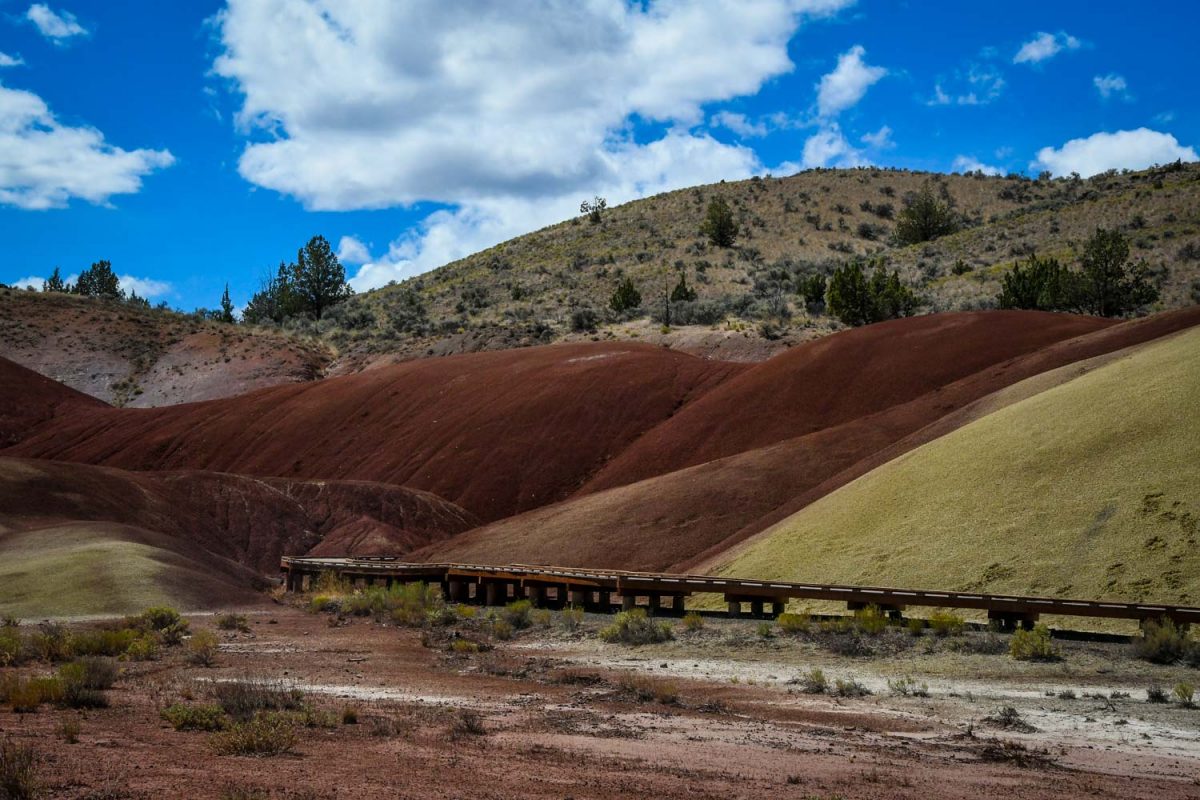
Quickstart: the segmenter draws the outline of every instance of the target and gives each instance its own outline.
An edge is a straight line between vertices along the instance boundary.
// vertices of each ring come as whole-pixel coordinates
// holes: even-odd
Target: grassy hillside
[[[579,217],[517,238],[411,280],[355,297],[342,316],[356,327],[316,326],[351,359],[390,351],[414,355],[517,346],[563,338],[639,338],[721,355],[735,339],[734,358],[752,358],[754,341],[763,357],[782,343],[803,341],[837,326],[828,316],[809,314],[794,289],[797,277],[826,271],[855,256],[880,256],[900,272],[924,297],[923,311],[967,310],[992,307],[1002,274],[1033,252],[1074,262],[1074,253],[1097,226],[1122,229],[1133,242],[1133,258],[1146,258],[1162,283],[1161,308],[1181,307],[1200,299],[1200,163],[1124,174],[1104,174],[1085,180],[929,174],[887,169],[814,170],[783,178],[767,178],[697,187],[668,193],[608,209],[598,225]],[[923,245],[900,247],[891,240],[904,197],[928,182],[950,199],[965,223],[960,232]],[[698,327],[665,336],[644,315],[660,307],[664,288],[673,283],[680,268],[714,317]],[[725,197],[740,222],[742,234],[734,249],[715,249],[697,232],[709,199]],[[620,275],[631,276],[644,298],[642,321],[614,321],[606,309],[613,288]],[[597,332],[571,332],[571,313],[578,308],[593,308],[601,318]],[[423,310],[426,336],[403,330],[417,322],[416,307]]]
[[[1145,346],[1100,368],[988,415],[892,461],[832,493],[717,560],[719,573],[755,577],[1186,603],[1200,601],[1200,490],[1195,469],[1200,460],[1200,420],[1194,409],[1200,393],[1200,329]]]

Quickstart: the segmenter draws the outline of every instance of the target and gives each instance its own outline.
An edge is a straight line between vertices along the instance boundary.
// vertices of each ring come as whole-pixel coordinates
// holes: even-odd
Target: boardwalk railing
[[[515,599],[530,599],[535,605],[560,606],[570,603],[598,611],[635,607],[641,597],[653,613],[683,614],[685,598],[695,593],[723,594],[730,616],[740,616],[746,603],[754,617],[776,616],[783,612],[788,600],[797,599],[845,602],[851,610],[874,605],[897,618],[909,606],[983,610],[1003,627],[1030,626],[1042,615],[1090,617],[1144,621],[1168,618],[1179,624],[1200,623],[1200,608],[1187,606],[896,588],[753,580],[697,575],[523,565],[482,565],[451,563],[412,563],[386,557],[342,558],[283,557],[281,567],[288,591],[301,591],[312,586],[318,575],[328,571],[357,584],[424,582],[441,584],[448,600],[496,605]]]

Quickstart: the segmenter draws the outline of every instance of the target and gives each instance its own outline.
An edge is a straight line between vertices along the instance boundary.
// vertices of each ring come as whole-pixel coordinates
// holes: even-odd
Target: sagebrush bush
[[[866,607],[855,612],[854,617],[854,624],[859,632],[869,635],[878,635],[886,629],[889,623],[888,617],[876,604],[871,604]]]
[[[60,667],[58,671],[58,677],[64,684],[73,683],[88,689],[104,690],[112,687],[119,675],[119,669],[116,662],[112,658],[95,656],[84,656]]]
[[[309,602],[308,609],[310,613],[337,612],[341,609],[341,601],[337,598],[328,595],[318,594],[311,598]]]
[[[161,710],[159,715],[177,731],[220,731],[228,727],[229,720],[223,708],[217,704],[205,704],[191,705],[179,703],[175,703]]]
[[[174,608],[166,607],[153,607],[147,609],[137,616],[126,619],[126,626],[135,630],[156,633],[163,644],[170,646],[179,645],[188,632],[189,625]]]
[[[143,635],[139,630],[128,628],[119,629],[102,629],[77,632],[69,638],[68,652],[75,656],[102,656],[117,657],[125,654]],[[48,660],[64,660],[65,656]]]
[[[1154,663],[1169,664],[1177,662],[1187,654],[1191,645],[1187,636],[1187,630],[1179,627],[1169,618],[1164,618],[1158,621],[1148,621],[1143,624],[1141,635],[1134,640],[1134,650],[1137,657]]]
[[[35,752],[30,748],[7,739],[0,744],[0,797],[4,800],[32,800],[40,795],[41,787],[37,777],[38,758]]]
[[[682,620],[682,624],[685,630],[689,632],[695,632],[703,629],[705,622],[703,617],[695,611],[686,613]]]
[[[273,756],[283,754],[291,750],[297,740],[296,723],[290,715],[274,712],[260,712],[248,721],[234,724],[227,729],[213,734],[210,742],[214,751],[221,755]]]
[[[151,634],[143,634],[129,645],[124,654],[124,658],[133,661],[145,661],[156,660],[159,656],[159,646],[157,638]]]
[[[532,603],[528,600],[517,600],[507,604],[502,613],[502,619],[509,623],[513,628],[518,630],[528,628],[531,624]]]
[[[599,636],[604,642],[638,645],[667,641],[674,638],[671,627],[667,624],[654,621],[648,618],[645,609],[631,609],[633,610],[618,612],[613,623],[600,631]]]
[[[779,626],[785,633],[792,634],[809,632],[811,625],[811,615],[805,611],[800,613],[786,613],[779,615],[776,621]]]
[[[456,739],[466,736],[481,736],[487,733],[481,715],[476,711],[469,709],[462,709],[454,718],[450,731],[451,738]]]
[[[562,609],[559,616],[560,623],[565,630],[570,631],[578,630],[582,624],[584,619],[584,609],[570,604]]]
[[[827,690],[829,685],[828,680],[822,670],[818,668],[813,668],[793,681],[800,686],[802,692],[810,694],[824,694]]]
[[[251,631],[247,616],[233,613],[219,614],[215,619],[215,624],[220,630],[235,631],[246,633]]]
[[[624,690],[632,694],[634,698],[642,702],[656,702],[668,705],[672,705],[678,702],[679,693],[677,685],[673,682],[656,679],[649,676],[637,674],[629,674],[620,679],[618,685]]]
[[[512,638],[514,631],[512,624],[504,619],[496,618],[491,622],[492,635],[496,638],[500,640],[506,641]]]
[[[6,625],[0,628],[0,667],[14,666],[20,664],[24,659],[24,644],[18,627],[14,625]]]
[[[219,648],[219,639],[213,631],[205,629],[196,632],[187,641],[185,645],[185,657],[188,663],[199,666],[210,667],[215,664]]]
[[[30,646],[36,657],[44,661],[55,662],[65,660],[71,657],[73,651],[77,654],[86,654],[73,647],[73,638],[67,628],[60,623],[46,621],[40,624],[30,640]],[[109,655],[114,653],[101,653]]]
[[[52,702],[56,703],[62,701],[62,687],[57,678],[36,677],[27,679],[15,674],[0,675],[0,701],[9,704],[15,713],[34,713],[42,703]]]
[[[452,652],[462,654],[478,653],[481,649],[478,643],[468,639],[459,638],[452,641],[450,648]]]
[[[1173,691],[1173,695],[1178,703],[1187,708],[1191,708],[1195,705],[1194,700],[1195,686],[1189,682],[1184,681],[1176,684]]]
[[[1031,630],[1019,629],[1013,633],[1009,648],[1009,652],[1012,658],[1019,660],[1047,661],[1056,660],[1059,656],[1057,648],[1053,644],[1048,627],[1044,624],[1039,623]]]
[[[872,691],[856,680],[839,678],[835,680],[833,695],[841,697],[859,697],[871,695]]]
[[[928,683],[918,683],[913,677],[905,676],[893,680],[889,678],[888,683],[889,690],[893,695],[902,696],[929,697]]]
[[[964,618],[947,610],[938,609],[933,612],[928,621],[928,625],[935,635],[943,637],[961,635],[965,632],[966,623]]]
[[[250,680],[223,681],[213,685],[212,693],[218,704],[235,720],[247,721],[260,711],[302,711],[307,705],[305,696],[302,691],[281,681],[260,682]]]

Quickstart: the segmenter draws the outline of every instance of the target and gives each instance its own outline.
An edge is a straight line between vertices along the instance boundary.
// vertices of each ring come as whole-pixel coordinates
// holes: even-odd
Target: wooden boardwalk
[[[559,607],[571,604],[595,611],[611,611],[617,607],[627,609],[643,605],[656,614],[683,614],[685,598],[695,593],[723,594],[730,616],[741,616],[748,604],[751,616],[766,617],[782,614],[788,600],[797,599],[845,602],[851,610],[873,605],[898,618],[907,607],[949,608],[983,610],[1004,628],[1031,627],[1041,615],[1092,617],[1144,621],[1168,618],[1179,624],[1200,623],[1200,608],[1174,605],[846,585],[765,581],[697,575],[519,565],[502,566],[447,563],[411,563],[388,557],[348,558],[318,558],[284,557],[280,564],[288,591],[309,589],[318,575],[327,571],[360,585],[422,582],[441,585],[448,601],[500,605],[516,599],[528,599],[538,606]]]

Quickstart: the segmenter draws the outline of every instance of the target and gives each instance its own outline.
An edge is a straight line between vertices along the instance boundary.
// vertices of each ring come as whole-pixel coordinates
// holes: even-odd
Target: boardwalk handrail
[[[731,603],[769,601],[776,603],[790,599],[827,600],[846,602],[855,605],[875,604],[882,608],[898,610],[911,606],[986,610],[994,617],[1030,620],[1044,614],[1142,620],[1166,617],[1178,623],[1200,622],[1200,607],[1144,602],[1137,603],[939,590],[756,580],[716,576],[531,565],[486,565],[463,563],[414,563],[391,557],[334,558],[286,557],[281,558],[281,570],[289,575],[311,575],[329,570],[353,578],[377,577],[445,582],[453,580],[470,582],[501,581],[542,586],[609,591],[622,596],[685,596],[697,592],[724,594]]]

